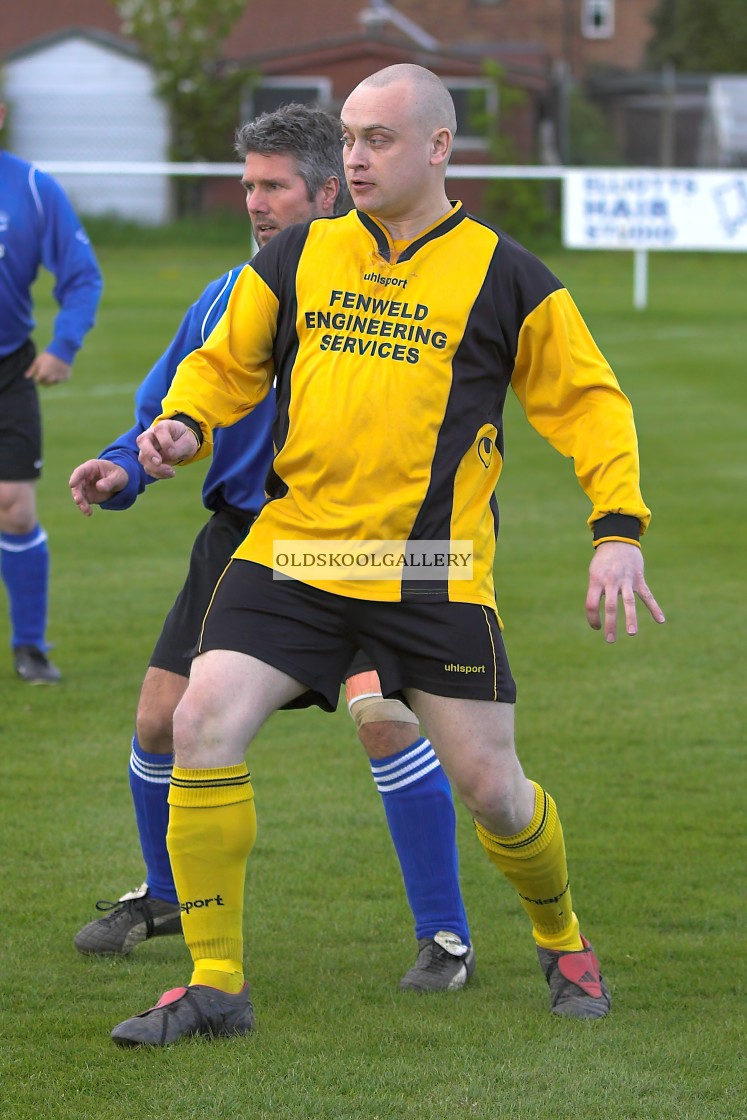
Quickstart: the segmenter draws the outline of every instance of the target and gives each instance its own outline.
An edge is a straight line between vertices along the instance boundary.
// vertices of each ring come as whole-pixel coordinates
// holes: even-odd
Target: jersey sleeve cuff
[[[607,514],[594,522],[592,526],[593,536],[593,544],[595,548],[600,544],[611,540],[622,541],[626,543],[631,543],[640,547],[641,523],[637,517],[621,514]]]
[[[170,418],[182,423],[192,431],[198,441],[198,451],[201,449],[204,441],[204,435],[199,422],[188,415],[183,413],[177,413]]]
[[[64,339],[55,339],[46,348],[47,352],[68,365],[72,365],[79,347],[74,343]]]
[[[145,488],[148,478],[143,469],[128,451],[124,450],[120,453],[114,450],[109,453],[103,453],[100,457],[117,464],[123,468],[127,475],[127,483],[123,489],[104,502],[100,503],[102,509],[120,511],[130,508]]]

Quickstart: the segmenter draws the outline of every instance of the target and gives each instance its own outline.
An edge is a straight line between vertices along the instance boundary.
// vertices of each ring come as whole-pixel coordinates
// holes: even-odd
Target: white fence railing
[[[568,248],[628,250],[634,252],[634,307],[646,307],[648,290],[648,252],[678,250],[747,252],[747,169],[731,170],[624,168],[573,168],[562,166],[520,166],[453,164],[446,170],[449,178],[467,180],[520,179],[563,182],[563,241]],[[172,177],[241,177],[241,163],[187,163],[112,161],[49,161],[38,164],[42,169],[61,176],[101,176],[101,189],[124,176],[157,177],[161,183]]]
[[[37,162],[41,169],[55,175],[59,174],[138,175],[205,177],[240,177],[243,167],[240,163],[111,161],[75,161],[51,160]],[[490,179],[495,178],[561,180],[572,169],[562,166],[521,166],[453,164],[447,169],[447,175],[453,178],[472,179]]]

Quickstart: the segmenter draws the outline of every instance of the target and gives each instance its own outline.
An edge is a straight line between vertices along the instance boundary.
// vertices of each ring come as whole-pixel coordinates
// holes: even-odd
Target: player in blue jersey
[[[196,539],[185,584],[165,622],[148,667],[140,694],[129,768],[131,790],[147,876],[145,884],[114,902],[97,904],[107,914],[87,924],[75,937],[75,946],[85,954],[126,954],[146,938],[181,932],[180,910],[167,850],[168,796],[173,750],[172,715],[187,686],[193,649],[216,582],[265,500],[264,483],[272,457],[272,427],[276,406],[272,394],[250,417],[216,433],[213,458],[203,486],[203,504],[213,514]],[[474,968],[474,956],[458,879],[454,808],[450,787],[428,740],[421,737],[415,716],[398,700],[384,700],[373,665],[359,656],[351,667],[346,684],[348,702],[380,793],[414,917],[418,951],[416,962],[400,983],[403,988],[423,991],[461,988]],[[236,149],[246,162],[243,180],[254,237],[261,248],[289,224],[344,211],[350,202],[344,191],[339,124],[320,110],[294,104],[263,116],[239,130]],[[241,267],[212,282],[186,314],[172,342],[136,393],[136,423],[95,459],[79,465],[69,479],[74,500],[83,513],[90,516],[93,503],[108,509],[127,509],[152,480],[139,464],[137,438],[157,417],[180,360],[203,343],[224,313]]]
[[[61,675],[48,658],[47,623],[49,560],[47,536],[37,517],[35,484],[42,469],[42,430],[37,386],[54,384],[69,379],[74,358],[94,320],[102,288],[102,279],[93,250],[67,196],[57,182],[26,161],[0,149],[0,570],[9,600],[12,651],[16,673],[29,684],[55,684]],[[54,296],[59,306],[51,342],[38,355],[31,337],[34,327],[32,289],[41,264],[55,276]],[[0,103],[0,129],[4,124],[6,108]]]

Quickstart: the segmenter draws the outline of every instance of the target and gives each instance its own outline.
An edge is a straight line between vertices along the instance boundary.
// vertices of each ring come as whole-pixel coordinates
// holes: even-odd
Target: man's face
[[[306,184],[298,172],[295,158],[289,154],[262,155],[257,153],[249,153],[246,158],[242,183],[246,191],[246,204],[255,239],[260,248],[267,244],[276,234],[290,225],[331,214],[332,210],[325,193],[326,188],[322,188],[313,200],[309,199]]]
[[[348,186],[356,207],[382,220],[396,220],[406,218],[417,208],[427,187],[431,150],[431,132],[423,125],[413,107],[411,90],[404,82],[396,82],[381,88],[362,85],[355,89],[346,102],[341,113],[343,128],[343,158]]]

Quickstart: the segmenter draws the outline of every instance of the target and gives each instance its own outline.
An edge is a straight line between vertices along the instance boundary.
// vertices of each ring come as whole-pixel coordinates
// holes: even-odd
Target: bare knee
[[[175,710],[187,687],[188,679],[167,671],[150,667],[147,672],[141,691],[136,718],[136,730],[139,744],[145,752],[157,754],[172,754],[174,747],[173,723]]]
[[[372,670],[350,676],[346,681],[346,696],[351,717],[355,723],[358,736],[369,758],[378,760],[388,757],[405,749],[419,738],[420,732],[417,718],[407,706],[397,699],[387,699],[383,697],[378,674]]]
[[[419,729],[417,725],[410,722],[387,721],[380,721],[368,722],[358,728],[358,736],[369,758],[377,760],[386,758],[405,749],[413,744],[419,737]]]
[[[35,484],[31,481],[21,482],[0,482],[0,530],[15,535],[20,535],[31,532],[37,523],[37,518],[35,494]]]
[[[240,744],[235,743],[235,729],[225,704],[218,708],[214,707],[210,700],[206,703],[200,695],[195,695],[188,689],[177,706],[173,716],[173,737],[175,761],[178,766],[198,769],[234,765],[242,761],[248,743],[242,740]]]
[[[173,723],[175,760],[179,767],[205,769],[231,767],[244,764],[246,749],[269,716],[305,691],[304,685],[268,664],[246,654],[229,650],[210,650],[197,656],[192,663],[189,685],[175,710]]]
[[[157,754],[173,754],[173,711],[149,709],[142,710],[139,706],[136,719],[136,730],[138,741],[144,752]]]
[[[408,695],[408,700],[417,711],[453,787],[475,820],[494,835],[511,836],[523,830],[530,822],[534,812],[535,790],[524,774],[515,747],[513,705],[499,702],[441,697],[413,690]]]
[[[474,819],[494,835],[512,836],[523,830],[529,823],[534,813],[535,801],[535,789],[525,776],[515,755],[504,758],[495,757],[486,765],[467,774],[461,773],[458,788],[459,795]]]

